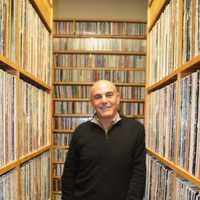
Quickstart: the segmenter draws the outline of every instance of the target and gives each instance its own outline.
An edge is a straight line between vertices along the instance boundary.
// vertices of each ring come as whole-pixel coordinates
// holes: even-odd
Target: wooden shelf
[[[110,71],[108,70],[113,71],[145,71],[145,68],[143,67],[134,67],[136,68],[130,67],[79,67],[73,66],[75,67],[55,67],[53,68],[54,70],[59,69],[65,69],[69,70],[67,69],[76,70],[74,69],[81,70],[101,70],[104,71],[102,70]]]
[[[105,38],[110,39],[108,38],[113,39],[131,39],[142,40],[146,40],[146,36],[144,35],[145,36],[135,35],[104,35],[98,34],[100,35],[96,34],[79,34],[73,33],[75,34],[54,34],[53,38]]]
[[[28,80],[28,82],[30,82],[38,87],[39,87],[49,92],[51,91],[51,87],[49,86],[44,82],[33,75],[29,72],[28,72],[21,67],[20,67],[16,64],[12,62],[7,58],[3,56],[0,55],[0,68],[3,68],[4,70],[13,71],[14,73],[18,73],[19,72],[21,78]]]
[[[191,5],[188,5],[192,10],[185,8],[184,1],[176,2],[176,6],[171,0],[148,0],[148,27],[147,36],[148,40],[147,57],[147,77],[152,78],[156,77],[161,78],[152,83],[146,84],[146,91],[145,98],[149,103],[145,105],[146,123],[146,127],[152,126],[148,131],[147,129],[149,145],[153,144],[164,134],[158,131],[155,140],[149,140],[152,136],[151,131],[157,127],[148,122],[154,121],[156,117],[152,116],[154,112],[152,106],[156,105],[157,98],[162,102],[157,108],[159,112],[164,112],[173,108],[174,116],[167,116],[161,115],[159,119],[157,117],[156,123],[164,124],[163,127],[173,124],[174,128],[173,137],[170,132],[168,137],[166,136],[170,141],[173,140],[173,149],[174,153],[173,156],[174,160],[172,161],[148,147],[146,148],[148,153],[157,160],[171,169],[174,173],[172,180],[174,189],[171,191],[173,199],[179,191],[176,187],[176,178],[187,179],[186,187],[190,188],[190,184],[193,184],[200,188],[200,177],[197,177],[183,167],[180,167],[177,160],[181,159],[180,156],[186,152],[191,151],[189,145],[195,145],[194,149],[197,148],[196,144],[192,144],[186,137],[186,144],[179,139],[182,137],[182,124],[180,122],[180,112],[184,117],[186,114],[193,116],[198,110],[198,104],[189,98],[185,100],[184,95],[187,91],[188,83],[182,85],[182,78],[200,69],[200,55],[190,58],[188,62],[183,63],[186,58],[184,50],[192,52],[191,55],[195,54],[196,43],[198,43],[198,38],[196,41],[196,27],[195,14],[196,12],[195,1],[190,1]],[[172,88],[167,91],[151,95],[150,93],[170,85],[170,83],[175,83]],[[187,111],[183,108],[189,104],[194,104],[193,108],[197,110]],[[188,130],[191,128],[189,123],[191,119],[183,117],[185,121],[186,126]],[[157,176],[155,169],[148,169],[153,176]],[[171,70],[170,66],[175,68],[171,73],[163,75],[167,70]],[[195,129],[191,134],[195,134],[190,136],[194,143],[196,131]],[[188,41],[185,34],[185,30],[191,37]],[[154,47],[158,53],[155,57],[151,57],[154,53]],[[163,40],[162,35],[164,32],[167,36],[165,41]],[[195,167],[196,163],[191,163],[187,164],[191,167]],[[151,32],[153,27],[156,31],[155,35]],[[198,119],[195,116],[193,120],[196,124]],[[150,71],[157,73],[151,77]],[[182,149],[180,143],[185,147],[187,149]],[[170,183],[166,179],[164,185]],[[173,63],[178,63],[177,66],[172,66]],[[154,43],[158,38],[159,44]],[[162,45],[160,47],[163,51],[159,51],[159,45]],[[159,66],[155,66],[158,59]],[[169,52],[169,57],[164,53]],[[167,105],[167,108],[164,108],[163,105]],[[189,22],[187,17],[189,12]],[[161,65],[166,63],[166,67]],[[170,106],[172,100],[174,104]],[[169,97],[169,100],[163,97]],[[167,148],[171,148],[171,144]],[[188,189],[184,189],[186,193]],[[166,29],[163,32],[162,28]],[[149,192],[154,189],[153,187]]]
[[[64,161],[54,161],[53,159],[52,164],[64,164]]]
[[[51,146],[52,145],[48,145],[44,146],[34,151],[23,156],[21,156],[19,160],[20,164],[24,164],[22,163],[26,162],[31,159],[38,156],[43,153],[49,150]]]
[[[71,135],[74,131],[74,129],[53,129],[53,132],[56,133],[61,133],[65,134],[66,133],[71,133]]]
[[[153,0],[151,3],[150,8],[149,6],[148,20],[149,18],[148,23],[148,29],[149,33],[150,31],[159,17],[164,8],[164,6],[170,1],[168,0],[158,0],[160,1],[156,0],[157,1]]]
[[[125,117],[135,119],[144,119],[144,115],[125,115]]]
[[[8,163],[4,166],[0,168],[0,175],[4,174],[9,171],[15,168],[19,165],[19,161],[17,160],[13,161],[12,161]]]
[[[52,25],[53,21],[52,23],[53,12],[52,8],[48,2],[47,0],[30,0],[31,3],[38,13],[41,19],[42,20],[46,27],[49,31],[50,33],[52,30]]]
[[[61,50],[59,51],[53,51],[53,54],[100,54],[115,55],[133,55],[144,56],[147,54],[144,52],[129,52],[125,51],[127,52],[121,51],[112,51],[106,50],[108,51],[94,50]]]
[[[49,86],[44,82],[33,75],[29,72],[28,72],[21,68],[19,68],[20,76],[22,78],[26,79],[26,81],[30,82],[35,85],[49,92],[51,91],[51,87]]]
[[[61,179],[61,176],[54,176],[51,178],[56,179]]]
[[[157,153],[153,151],[149,148],[146,148],[147,152],[148,153],[152,156],[154,157],[162,163],[170,168],[176,172],[176,174],[190,181],[195,185],[198,187],[200,187],[200,180],[196,177],[193,176],[188,172],[182,168],[178,166],[173,162],[168,160]]]
[[[150,7],[153,1],[154,0],[148,0],[148,6]]]
[[[165,86],[171,82],[175,82],[173,81],[177,80],[178,74],[184,74],[193,71],[197,70],[195,69],[200,69],[200,55],[195,57],[192,60],[178,67],[173,72],[166,76],[164,78],[157,82],[151,85],[147,85],[146,88],[146,89],[148,93],[157,89],[161,88]]]
[[[51,191],[54,193],[52,194],[56,194],[61,195],[61,191]]]
[[[10,61],[10,59],[5,57],[1,55],[0,56],[0,67],[4,68],[5,69],[6,68],[10,70],[17,71],[19,70],[19,67],[17,66],[18,65]]]
[[[56,101],[61,101],[65,102],[69,101],[82,102],[87,102],[91,100],[88,98],[54,98],[51,100]]]
[[[54,22],[65,21],[81,22],[118,22],[133,23],[141,23],[146,24],[147,22],[143,20],[139,20],[127,19],[121,19],[105,18],[71,18],[65,19],[67,18],[54,18],[53,20]]]
[[[70,113],[62,114],[55,114],[54,112],[53,117],[91,117],[94,115],[92,114],[80,114],[82,113],[78,114],[68,114]]]
[[[179,67],[178,67],[177,71],[179,72],[177,73],[185,73],[193,71],[200,68],[200,55],[193,57],[191,60],[184,64]]]
[[[22,200],[24,194],[28,199],[31,195],[20,192],[24,190],[23,179],[21,171],[28,166],[31,171],[36,170],[38,174],[37,166],[34,165],[35,162],[40,163],[48,159],[48,162],[40,169],[46,168],[48,176],[42,177],[37,177],[38,180],[34,183],[30,183],[32,177],[30,176],[25,177],[26,181],[26,185],[32,184],[31,193],[37,187],[36,182],[41,180],[43,185],[50,177],[50,168],[48,169],[50,162],[50,154],[51,142],[47,145],[41,147],[20,157],[20,152],[22,152],[22,146],[25,145],[36,142],[34,137],[36,137],[34,131],[28,131],[29,136],[26,141],[23,141],[23,122],[20,121],[31,117],[28,112],[35,106],[32,104],[38,103],[38,99],[46,99],[51,97],[51,86],[42,81],[40,74],[45,74],[47,77],[48,66],[45,65],[52,57],[49,53],[45,62],[39,62],[44,65],[43,68],[38,71],[39,76],[32,74],[37,67],[36,65],[38,57],[32,49],[38,49],[38,45],[34,43],[34,47],[30,50],[31,40],[38,40],[38,33],[46,34],[50,37],[43,41],[43,45],[50,54],[49,43],[51,38],[52,18],[52,7],[49,6],[49,0],[32,0],[26,2],[18,1],[5,1],[6,6],[2,20],[7,22],[2,24],[1,31],[3,41],[1,54],[0,57],[0,65],[1,71],[6,71],[6,73],[1,72],[4,77],[3,84],[4,103],[8,108],[9,114],[2,110],[0,114],[5,114],[5,119],[1,118],[0,123],[6,121],[6,129],[3,131],[8,135],[5,137],[0,137],[1,142],[7,147],[5,148],[0,148],[4,151],[2,153],[9,157],[15,157],[15,160],[5,164],[0,169],[1,182],[8,179],[13,181],[12,185],[16,187],[11,189],[9,180],[4,186],[4,191],[0,190],[0,196],[4,199],[8,198],[7,194],[11,192],[15,189],[14,194],[16,200]],[[50,109],[50,100],[44,106],[41,102],[39,105],[44,110],[48,109],[49,113],[46,113],[46,116],[38,116],[41,114],[38,108],[35,114],[32,121],[38,120],[34,117],[45,118],[49,124],[51,122],[47,120],[51,118]],[[50,195],[51,190],[50,185],[45,185],[45,190],[41,191],[40,195]],[[48,134],[50,138],[50,126],[48,130],[44,131],[44,134]],[[22,113],[24,106],[28,109],[27,113]],[[29,124],[30,129],[37,123],[34,122]],[[34,28],[38,29],[33,39],[31,35],[35,33]],[[35,198],[39,199],[39,193],[35,193]],[[23,68],[22,63],[27,63],[26,67]],[[22,105],[22,100],[26,101],[26,105]],[[34,23],[20,23],[23,22],[27,22],[31,21]],[[28,29],[30,34],[24,36],[27,32]],[[34,68],[33,72],[29,72],[32,67]],[[28,86],[27,83],[31,83],[33,86]],[[43,90],[41,95],[39,89]],[[22,87],[22,80],[25,80]],[[9,100],[13,97],[14,101]],[[20,6],[24,6],[21,10]],[[19,35],[23,33],[23,37]],[[15,75],[11,77],[9,74]],[[25,87],[26,91],[22,91]],[[8,153],[7,149],[10,149]],[[12,172],[8,174],[7,172]]]
[[[43,153],[49,150],[51,145],[46,145],[48,146],[41,147],[40,149],[36,150],[35,151],[24,156],[20,157],[20,159],[13,161],[12,161],[8,163],[4,166],[0,168],[0,175],[1,175],[11,170],[16,168],[18,166],[31,159],[37,156],[38,156]]]
[[[52,84],[57,85],[91,85],[94,83],[92,82],[55,82]],[[145,84],[140,83],[142,84],[136,83],[113,83],[117,86],[134,86],[141,87],[145,87]]]
[[[157,82],[156,83],[149,86],[147,84],[146,88],[146,91],[149,93],[156,90],[157,89],[159,89],[165,86],[171,82],[173,82],[177,80],[177,70],[175,71],[170,74],[166,76],[161,80]]]

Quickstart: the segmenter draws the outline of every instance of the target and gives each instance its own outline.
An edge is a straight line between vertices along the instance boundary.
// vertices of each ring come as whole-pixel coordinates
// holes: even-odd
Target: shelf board
[[[78,114],[71,114],[68,113],[64,114],[53,114],[53,117],[91,117],[94,115],[92,114],[80,114],[82,113]]]
[[[54,33],[53,38],[105,38],[110,39],[108,38],[113,39],[129,39],[142,40],[146,40],[146,36],[144,35],[140,36],[142,35],[110,35],[106,34],[108,35],[96,34],[98,35],[94,34],[77,34],[73,33],[75,34],[55,34]]]
[[[144,115],[125,115],[125,117],[135,119],[144,119]]]
[[[53,132],[56,133],[64,133],[62,134],[69,133],[73,133],[74,131],[74,129],[53,129]]]
[[[29,72],[28,72],[21,67],[20,67],[16,64],[12,62],[7,58],[1,55],[0,56],[0,67],[1,67],[6,70],[7,69],[15,72],[15,73],[19,72],[20,76],[21,77],[27,80],[35,85],[39,86],[39,87],[44,89],[45,90],[49,92],[51,91],[51,87],[49,86],[44,82],[33,75]]]
[[[148,3],[149,8],[154,0],[149,0]]]
[[[177,79],[178,75],[178,74],[182,74],[187,73],[193,71],[197,70],[195,69],[200,69],[200,55],[193,57],[190,61],[178,67],[172,72],[168,75],[164,76],[166,77],[157,82],[151,85],[147,85],[146,88],[147,92],[149,93],[155,90],[165,86],[171,82],[173,82]]]
[[[70,101],[83,102],[89,102],[90,100],[90,98],[54,98],[51,100],[56,101],[61,101],[65,102]]]
[[[52,25],[53,21],[52,19],[53,15],[53,11],[51,6],[50,5],[47,0],[30,0],[30,1],[35,9],[39,15],[42,21],[50,33],[52,30]]]
[[[200,69],[200,55],[193,57],[191,60],[184,64],[179,67],[178,67],[177,71],[179,72],[177,73],[186,73],[190,71],[197,70],[195,69]]]
[[[45,146],[44,146],[34,151],[23,156],[21,156],[19,160],[20,164],[22,164],[33,158],[34,158],[47,151],[50,149],[51,145],[47,145]]]
[[[139,23],[146,24],[147,22],[143,20],[139,20],[127,19],[122,19],[106,18],[67,18],[69,19],[63,18],[54,18],[53,21],[56,22],[66,22],[64,21],[68,22],[66,21],[81,22],[119,22],[134,23]]]
[[[155,0],[153,1],[152,1],[150,6],[149,9],[148,24],[148,31],[150,32],[152,28],[156,22],[163,10],[165,6],[169,1],[170,0]]]
[[[10,70],[18,71],[18,67],[16,63],[15,65],[15,63],[10,61],[10,59],[5,57],[5,56],[0,55],[0,67],[6,68]]]
[[[145,103],[145,100],[144,99],[138,100],[140,99],[120,99],[120,102],[125,102],[138,103]]]
[[[195,177],[188,172],[182,168],[178,166],[173,162],[168,160],[169,159],[164,158],[159,154],[153,151],[149,148],[146,148],[147,152],[152,156],[154,157],[162,163],[170,168],[175,171],[176,174],[181,177],[185,178],[185,179],[190,181],[191,182],[195,185],[199,187],[200,187],[200,179],[199,179],[196,177]]]
[[[53,159],[52,164],[64,164],[64,161],[56,161],[54,160]]]
[[[175,82],[173,81],[177,80],[177,74],[178,70],[175,70],[175,71],[166,76],[161,80],[149,86],[147,84],[146,89],[148,93],[149,93],[157,89],[161,88],[165,86],[171,82]]]
[[[0,175],[4,174],[9,171],[15,168],[19,165],[19,161],[17,160],[13,161],[12,161],[8,163],[4,166],[0,168]]]
[[[61,179],[61,176],[52,176],[53,179]]]
[[[106,50],[108,51],[98,50],[61,50],[57,51],[59,50],[55,50],[54,49],[53,54],[100,54],[115,55],[131,55],[146,56],[146,53],[144,52],[132,52],[130,51],[131,52],[125,51],[116,51],[112,50],[114,51]]]
[[[63,82],[55,82],[52,84],[57,85],[93,85],[94,82],[75,82],[69,81],[71,82],[67,81],[69,82],[65,82],[61,81]],[[140,84],[138,83],[113,83],[117,86],[134,86],[141,87],[145,87],[145,84],[141,83]]]
[[[61,195],[61,191],[52,191],[53,194]]]
[[[74,69],[79,70],[100,70],[104,71],[102,70],[110,71],[108,70],[113,71],[145,71],[145,68],[143,67],[76,67],[78,66],[70,67],[65,66],[61,67],[53,67],[54,70],[59,69],[63,70],[67,69],[66,70],[70,69],[71,70],[76,70]]]
[[[12,161],[8,163],[4,166],[0,168],[0,175],[4,174],[9,171],[14,169],[18,166],[29,160],[30,160],[39,155],[49,150],[51,145],[46,145],[48,146],[42,147],[39,149],[33,152],[21,157],[19,160],[13,161]]]
[[[24,78],[28,81],[34,84],[35,85],[39,86],[39,87],[44,89],[45,90],[49,92],[51,91],[51,87],[49,86],[44,82],[33,75],[29,72],[25,71],[23,68],[19,68],[20,76],[22,78]]]

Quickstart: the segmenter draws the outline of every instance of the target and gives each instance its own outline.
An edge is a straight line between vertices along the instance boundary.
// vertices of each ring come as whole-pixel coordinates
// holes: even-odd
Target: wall
[[[147,17],[147,0],[55,0],[53,1],[54,13],[54,19],[64,18],[105,18],[105,19],[109,18],[116,19],[134,19],[146,21]]]

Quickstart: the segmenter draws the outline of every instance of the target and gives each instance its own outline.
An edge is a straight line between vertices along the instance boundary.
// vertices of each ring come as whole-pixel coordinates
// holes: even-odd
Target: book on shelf
[[[17,137],[16,132],[17,134],[16,125],[17,121],[16,114],[16,76],[9,73],[0,69],[0,103],[1,101],[0,110],[0,123],[1,127],[0,132],[0,140],[1,144],[0,149],[0,168],[12,161],[15,161],[17,157],[16,152],[17,141]]]
[[[1,176],[0,177],[0,199],[17,199],[17,171],[15,170],[11,170],[13,171],[10,171]]]
[[[62,20],[64,21],[58,20],[54,20],[54,34],[57,35],[69,35],[73,34],[80,35],[87,35],[91,34],[98,35],[111,35],[109,36],[117,35],[124,36],[122,35],[131,36],[139,36],[143,35],[142,36],[146,34],[146,24],[145,22],[141,23],[139,23],[132,21],[126,22],[121,20],[117,21],[106,21],[104,20],[100,21],[96,20],[92,21],[88,20],[88,21],[79,20],[73,19],[75,20]]]
[[[20,104],[21,104],[20,108],[21,118],[20,126],[21,126],[20,149],[20,155],[24,155],[40,148],[40,147],[48,145],[50,142],[50,134],[46,134],[50,132],[49,118],[50,120],[50,108],[46,105],[50,105],[50,99],[48,93],[42,90],[37,88],[30,84],[22,80],[20,80],[21,100]]]
[[[51,62],[52,52],[51,53],[52,48],[52,44],[51,33],[49,32],[41,19],[30,1],[26,0],[21,1],[19,6],[20,10],[19,22],[20,42],[20,63],[21,67],[49,85],[51,85],[51,67],[52,63]],[[32,27],[34,23],[34,28]]]
[[[112,69],[119,68],[123,68],[121,69],[130,68],[141,68],[146,66],[146,56],[142,55],[119,55],[99,54],[95,54],[91,52],[90,54],[62,54],[57,54],[53,55],[53,64],[55,68],[59,68],[61,67],[68,68],[66,67],[73,68],[81,68],[79,67],[91,68],[95,67],[96,68],[114,68]]]
[[[49,199],[50,195],[50,181],[49,183],[50,177],[50,168],[51,170],[50,163],[50,157],[49,152],[47,152],[23,164],[20,169],[21,191],[21,199],[24,200],[28,197],[32,199],[36,199],[40,200]]]
[[[175,175],[174,173],[171,169],[164,165],[154,158],[148,155],[147,156],[147,180],[145,196],[144,200],[155,199],[172,199],[176,198],[178,200],[188,199],[199,200],[200,196],[200,188],[199,188],[190,182],[185,179],[178,177],[175,178],[175,183],[174,180]]]

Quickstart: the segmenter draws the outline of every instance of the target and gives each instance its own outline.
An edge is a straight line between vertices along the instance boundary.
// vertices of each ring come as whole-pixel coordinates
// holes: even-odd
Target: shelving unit
[[[0,193],[2,198],[7,200],[12,199],[21,200],[27,198],[38,200],[51,199],[50,192],[51,188],[50,181],[50,166],[51,130],[51,94],[52,90],[51,72],[51,49],[52,9],[47,1],[26,0],[20,1],[2,1],[0,5],[2,9],[1,16],[1,24],[0,33],[1,37],[0,46],[0,100],[1,104],[0,109],[0,122],[1,126],[0,137],[1,146],[0,151]],[[42,44],[45,50],[41,53],[43,60],[39,60],[40,57],[34,52],[37,48],[41,48]],[[37,43],[44,34],[46,37],[43,43]],[[36,116],[44,123],[43,127],[35,117]],[[41,192],[36,191],[36,187],[41,187]],[[28,189],[24,187],[30,184],[33,186]],[[37,178],[33,177],[33,173],[38,174]],[[38,29],[34,31],[32,30],[36,25]],[[46,185],[46,190],[43,186],[41,185]],[[30,42],[34,41],[34,45]],[[22,147],[26,148],[23,151]],[[46,113],[42,114],[44,110]],[[38,107],[35,106],[37,103]]]
[[[55,200],[60,199],[61,191],[61,178],[65,157],[74,129],[81,123],[90,119],[94,112],[90,105],[90,89],[95,80],[104,79],[113,81],[116,85],[121,95],[121,112],[128,117],[135,118],[143,122],[144,120],[144,94],[145,82],[146,60],[146,22],[130,20],[125,21],[121,20],[103,19],[58,19],[54,21],[53,57],[54,79],[53,83],[54,87],[53,104],[54,111],[53,112],[54,121],[53,128],[53,169],[52,173],[53,185],[53,195]]]
[[[146,142],[148,155],[148,160],[147,181],[149,185],[146,190],[146,199],[163,199],[165,194],[170,198],[180,200],[190,199],[192,194],[197,194],[195,200],[200,196],[200,150],[199,146],[200,142],[200,112],[199,101],[200,97],[199,86],[200,78],[199,74],[200,64],[199,38],[200,34],[199,27],[199,0],[164,0],[162,1],[154,0],[149,3],[148,9],[147,54],[147,80],[145,100],[146,104],[145,110]],[[157,183],[160,187],[160,194],[155,194]],[[161,184],[162,178],[166,179]],[[152,197],[153,193],[156,196]]]

